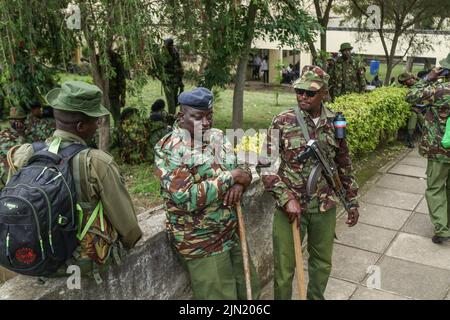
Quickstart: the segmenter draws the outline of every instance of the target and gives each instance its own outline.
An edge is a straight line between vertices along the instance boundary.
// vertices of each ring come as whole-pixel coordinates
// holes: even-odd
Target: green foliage
[[[254,38],[266,38],[272,41],[278,41],[282,45],[288,45],[297,49],[308,40],[314,41],[315,33],[321,28],[316,20],[300,7],[298,1],[288,0],[279,1],[267,0],[235,1],[234,0],[202,1],[194,0],[172,1],[164,1],[164,12],[170,32],[181,42],[180,46],[185,54],[197,55],[201,57],[200,69],[201,75],[197,78],[198,84],[210,88],[215,85],[224,86],[233,80],[236,64],[246,46],[246,34],[249,25],[248,16],[250,5],[257,5],[257,11],[255,22]]]
[[[4,70],[2,85],[6,95],[7,105],[28,105],[32,100],[38,99],[54,86],[53,78],[56,72],[56,68],[50,66],[66,65],[75,45],[75,41],[72,32],[63,27],[63,16],[60,11],[67,6],[68,1],[35,1],[18,0],[14,1],[0,1],[0,62]]]
[[[317,50],[317,53],[316,58],[314,62],[314,65],[316,65],[323,69],[323,70],[327,70],[327,61],[331,56],[331,54],[329,52],[321,50]]]
[[[404,100],[408,89],[402,88],[382,87],[371,92],[363,94],[350,94],[337,97],[334,103],[328,105],[329,108],[336,112],[342,112],[346,118],[347,124],[347,139],[350,150],[353,154],[358,154],[375,150],[381,144],[394,137],[399,129],[405,125],[410,113],[410,105]]]

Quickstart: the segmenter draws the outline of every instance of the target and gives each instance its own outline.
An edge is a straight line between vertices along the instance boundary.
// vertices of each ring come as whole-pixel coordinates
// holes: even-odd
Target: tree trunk
[[[248,60],[249,55],[254,34],[255,22],[257,12],[258,8],[257,5],[257,1],[252,0],[249,5],[247,14],[247,18],[245,38],[245,46],[240,57],[237,69],[235,80],[235,86],[233,94],[233,108],[232,125],[234,129],[241,128],[243,127],[243,105],[244,91],[246,72]]]
[[[322,51],[327,51],[327,35],[326,26],[323,27],[325,28],[323,32],[323,33],[320,34],[320,46]]]
[[[384,81],[384,85],[386,85],[386,86],[390,84],[390,80],[394,65],[394,63],[396,48],[397,47],[400,34],[398,30],[396,30],[393,39],[392,44],[390,50],[389,56],[385,57],[387,58],[387,66],[386,75]]]
[[[407,60],[406,66],[406,70],[407,72],[411,72],[413,67],[414,57],[408,57]]]

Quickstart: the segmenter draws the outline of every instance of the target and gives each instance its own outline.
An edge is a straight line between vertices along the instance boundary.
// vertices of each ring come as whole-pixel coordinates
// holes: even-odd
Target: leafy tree
[[[367,12],[369,5],[376,5],[380,7],[381,13],[379,19],[380,25],[376,31],[381,41],[385,54],[387,65],[386,76],[384,82],[387,86],[391,77],[392,71],[395,66],[400,63],[401,59],[395,59],[395,52],[400,45],[403,49],[404,57],[410,52],[419,53],[425,49],[430,49],[432,45],[430,38],[419,35],[420,31],[422,25],[430,24],[434,24],[438,27],[442,27],[447,17],[442,12],[447,11],[450,4],[450,0],[441,1],[439,0],[400,0],[396,1],[380,0],[346,0],[345,4],[336,8],[337,12],[342,13],[346,17],[347,21],[356,20],[360,28],[364,41],[370,40],[374,40],[374,33],[366,28],[368,18],[371,17]]]
[[[2,86],[5,92],[5,98],[8,105],[13,106],[22,106],[26,108],[33,100],[39,99],[55,86],[54,79],[57,69],[54,67],[60,65],[65,66],[69,60],[76,44],[72,32],[63,26],[64,21],[60,11],[67,5],[67,1],[32,1],[19,0],[15,1],[0,1],[0,64],[3,70],[3,81]]]
[[[264,38],[297,48],[308,40],[314,39],[314,32],[320,28],[316,20],[307,14],[296,1],[290,0],[279,1],[263,0],[240,1],[234,0],[202,0],[185,0],[181,1],[167,1],[165,14],[170,31],[181,41],[184,52],[201,57],[200,68],[200,79],[199,84],[210,88],[215,85],[222,86],[234,80],[235,85],[233,99],[233,128],[242,128],[243,116],[243,94],[247,64],[252,42],[257,38]]]
[[[329,21],[331,13],[332,13],[333,5],[336,1],[334,0],[303,0],[302,5],[307,9],[312,8],[314,9],[317,20],[321,27],[320,38],[320,50],[317,50],[315,46],[314,41],[309,40],[307,41],[309,49],[313,57],[314,64],[317,64],[316,61],[321,59],[320,55],[327,50],[327,34],[326,34]]]
[[[153,56],[162,43],[162,30],[159,26],[160,16],[160,5],[158,1],[140,0],[80,0],[82,34],[87,44],[92,73],[95,84],[103,90],[103,103],[112,113],[116,121],[120,113],[120,109],[124,104],[123,96],[116,97],[116,90],[123,89],[117,82],[124,84],[123,77],[124,70],[132,70],[133,76],[133,86],[128,90],[136,94],[148,80],[148,68],[154,64]],[[103,117],[100,129],[100,148],[104,150],[108,149],[110,138],[110,117]],[[119,78],[119,72],[123,74]]]

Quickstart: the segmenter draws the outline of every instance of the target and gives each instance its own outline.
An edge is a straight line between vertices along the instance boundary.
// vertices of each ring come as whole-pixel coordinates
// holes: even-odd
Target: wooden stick
[[[300,230],[299,230],[297,221],[299,221],[297,217],[292,224],[292,229],[294,244],[295,253],[296,269],[296,275],[298,291],[300,300],[306,300],[306,292],[304,276],[303,262],[301,242]]]
[[[252,296],[251,281],[250,274],[249,259],[248,248],[246,238],[245,228],[243,216],[240,201],[236,205],[237,214],[238,218],[239,230],[241,244],[243,260],[244,268],[245,279],[247,295],[247,300],[252,300]]]

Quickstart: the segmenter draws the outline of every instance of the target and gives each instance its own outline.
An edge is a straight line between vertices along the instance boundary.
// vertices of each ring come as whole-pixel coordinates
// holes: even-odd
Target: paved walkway
[[[424,193],[426,188],[426,160],[418,155],[417,150],[413,150],[396,161],[381,169],[377,177],[365,186],[366,191],[360,200],[360,219],[357,226],[349,229],[345,223],[345,216],[338,219],[336,232],[339,240],[335,241],[332,272],[326,292],[326,299],[443,299],[450,300],[450,241],[439,245],[431,243],[433,227],[430,221]],[[368,268],[373,265],[378,266],[380,271],[380,290],[367,288]],[[263,298],[268,299],[273,298],[271,284],[263,291]]]

